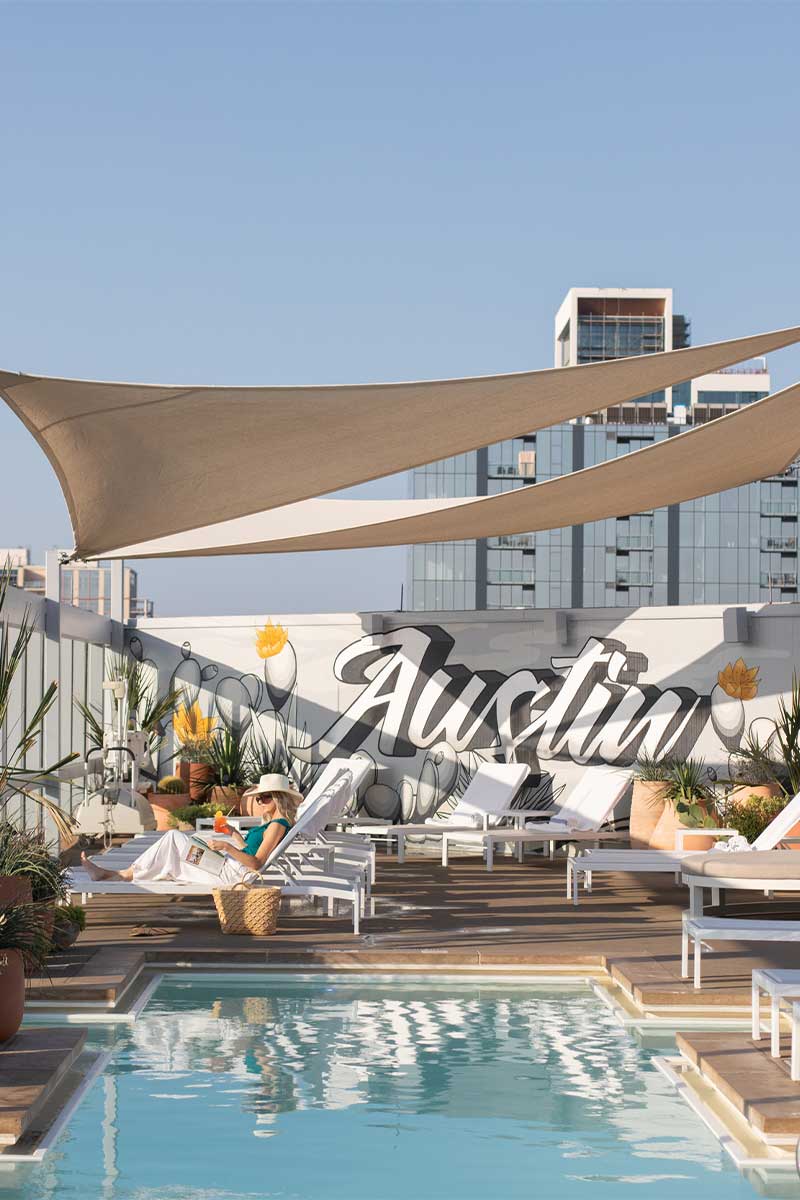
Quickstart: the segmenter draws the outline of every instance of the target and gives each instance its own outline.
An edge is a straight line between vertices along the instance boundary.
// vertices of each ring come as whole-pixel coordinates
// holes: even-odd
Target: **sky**
[[[690,315],[694,344],[800,323],[797,200],[800,187],[796,53],[800,14],[797,3],[616,0],[537,2],[218,2],[14,3],[0,3],[4,101],[0,121],[0,368],[34,373],[163,383],[270,384],[362,382],[499,373],[551,366],[553,314],[569,286],[672,286],[677,310]],[[139,588],[164,616],[396,609],[407,570],[404,548],[350,552],[140,562]],[[0,412],[0,546],[29,545],[40,562],[45,547],[73,545],[68,516],[55,476],[30,435],[4,407]],[[800,350],[786,350],[769,358],[775,387],[800,379]],[[360,496],[406,496],[404,476],[355,489]]]

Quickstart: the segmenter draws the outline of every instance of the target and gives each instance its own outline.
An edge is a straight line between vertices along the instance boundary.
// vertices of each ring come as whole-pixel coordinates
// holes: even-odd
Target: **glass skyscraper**
[[[559,608],[750,602],[797,599],[797,467],[792,467],[783,475],[687,503],[580,526],[466,542],[440,543],[410,548],[410,607],[417,611],[431,611],[514,607]],[[412,496],[426,498],[494,494],[540,482],[609,460],[685,431],[689,426],[711,420],[770,393],[770,380],[764,360],[756,360],[595,413],[587,417],[419,468],[412,473]],[[678,348],[689,344],[689,321],[672,311],[672,289],[606,289],[572,288],[555,316],[555,363],[561,366]]]

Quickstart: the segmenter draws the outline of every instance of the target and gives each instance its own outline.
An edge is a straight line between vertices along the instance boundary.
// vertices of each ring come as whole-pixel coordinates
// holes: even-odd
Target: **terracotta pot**
[[[187,792],[189,791],[190,767],[191,765],[189,760],[179,759],[175,764],[176,769],[175,772],[180,778],[184,784]]]
[[[216,778],[214,766],[207,763],[191,763],[189,767],[189,790],[192,803],[203,803],[207,802],[211,787],[214,783]]]
[[[52,941],[53,949],[63,951],[69,948],[76,941],[80,934],[80,926],[75,922],[65,922],[61,921],[55,926]]]
[[[240,810],[241,791],[237,788],[229,786],[216,785],[211,789],[207,802],[222,810],[226,814],[236,815]]]
[[[650,848],[660,850],[672,850],[676,849],[675,836],[678,830],[689,827],[683,823],[673,803],[667,802],[660,817],[651,834],[650,841]],[[686,839],[684,847],[687,851],[698,852],[709,850],[715,845],[715,839],[699,831],[690,838]]]
[[[738,804],[746,803],[750,796],[754,795],[765,799],[775,797],[781,795],[782,789],[776,784],[750,785],[742,784],[732,789],[729,795],[729,799]]]
[[[0,876],[0,907],[15,903],[32,903],[32,892],[30,879],[23,875],[14,875],[10,876]]]
[[[49,941],[52,939],[55,921],[55,901],[51,900],[43,900],[35,903],[37,914],[41,922],[41,930],[44,937]]]
[[[188,806],[191,802],[189,792],[173,794],[153,792],[149,792],[147,797],[155,818],[157,831],[165,831],[173,827],[169,824],[169,814],[175,809]]]
[[[666,805],[665,784],[661,781],[648,781],[636,779],[633,784],[630,818],[630,839],[632,848],[653,848],[652,836]]]
[[[0,950],[0,1043],[5,1042],[16,1035],[22,1022],[25,993],[25,979],[23,958],[18,950]]]

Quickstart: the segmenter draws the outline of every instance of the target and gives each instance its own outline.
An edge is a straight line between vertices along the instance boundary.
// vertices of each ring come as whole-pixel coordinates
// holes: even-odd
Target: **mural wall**
[[[800,606],[780,605],[751,609],[746,643],[724,641],[722,607],[576,611],[566,614],[565,628],[548,613],[465,614],[433,623],[408,613],[361,619],[357,614],[277,617],[165,618],[141,621],[129,636],[129,653],[150,666],[161,688],[178,683],[205,714],[244,738],[265,760],[306,784],[331,756],[367,756],[374,765],[358,803],[373,817],[420,820],[455,802],[481,760],[523,761],[531,768],[525,802],[534,807],[547,801],[555,789],[570,788],[587,763],[630,764],[639,753],[702,757],[710,774],[726,772],[728,758],[751,725],[771,716],[790,685],[800,630]],[[162,769],[168,770],[173,747],[169,735],[162,751]]]

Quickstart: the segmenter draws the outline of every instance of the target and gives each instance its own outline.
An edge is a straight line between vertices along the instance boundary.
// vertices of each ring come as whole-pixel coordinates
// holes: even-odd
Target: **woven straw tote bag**
[[[281,898],[281,888],[260,886],[241,882],[230,888],[213,890],[213,896],[222,932],[228,934],[259,936],[272,935],[276,930]]]

